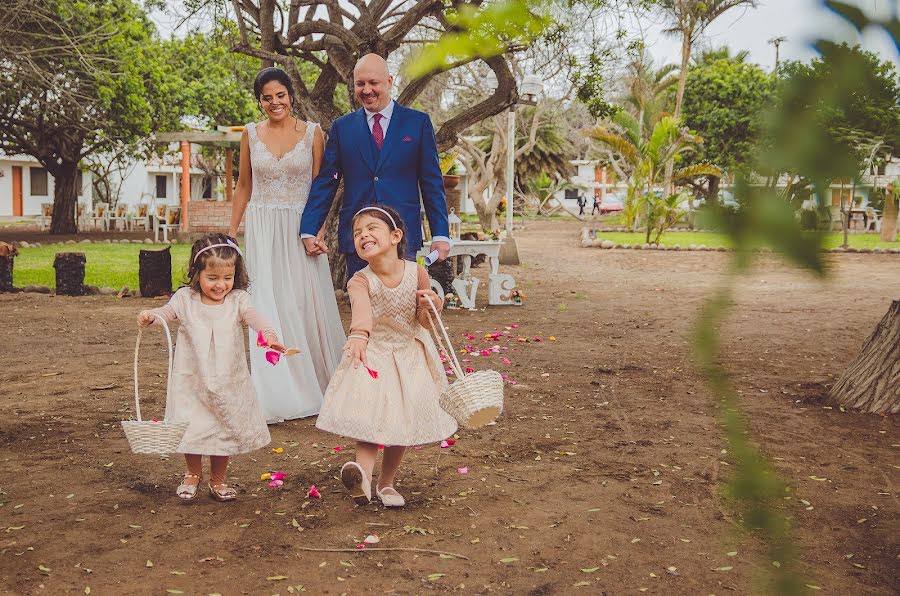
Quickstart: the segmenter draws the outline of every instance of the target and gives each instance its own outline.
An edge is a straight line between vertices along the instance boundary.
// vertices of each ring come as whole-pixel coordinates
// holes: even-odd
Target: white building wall
[[[52,203],[55,188],[53,176],[47,173],[47,193],[40,195],[31,195],[31,184],[32,168],[41,168],[39,162],[32,157],[23,155],[6,155],[0,154],[0,216],[13,216],[12,180],[13,176],[13,167],[22,167],[22,215],[28,217],[40,216],[42,203]],[[82,171],[82,186],[78,199],[80,203],[89,205],[92,191],[91,176],[90,172]]]

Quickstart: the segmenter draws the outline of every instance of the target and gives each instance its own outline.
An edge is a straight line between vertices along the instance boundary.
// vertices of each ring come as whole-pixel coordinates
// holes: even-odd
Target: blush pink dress
[[[151,311],[169,321],[179,321],[170,392],[166,402],[166,419],[189,422],[188,428],[176,451],[180,453],[229,456],[252,451],[265,446],[270,442],[270,435],[250,377],[247,361],[243,323],[258,331],[272,332],[271,325],[251,306],[249,293],[235,289],[227,295],[221,305],[202,304],[200,293],[186,287],[176,291],[167,304]]]
[[[429,288],[428,276],[425,270],[414,262],[406,262],[404,275],[396,288],[386,287],[368,266],[357,274],[347,284],[352,306],[351,332],[366,331],[370,334],[366,355],[369,367],[378,372],[377,380],[361,365],[355,369],[350,358],[345,356],[339,365],[326,391],[322,408],[316,423],[319,429],[361,441],[392,446],[410,446],[439,441],[452,435],[457,429],[456,421],[439,406],[439,396],[447,386],[446,375],[433,340],[423,325],[429,325],[426,312],[417,308],[416,290]]]

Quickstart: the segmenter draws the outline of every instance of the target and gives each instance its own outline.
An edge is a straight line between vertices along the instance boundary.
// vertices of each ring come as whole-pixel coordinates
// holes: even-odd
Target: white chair
[[[119,229],[119,224],[121,223],[122,230],[128,230],[128,220],[126,216],[128,206],[123,203],[117,203],[115,207],[112,210],[108,219],[108,225],[112,228]]]
[[[40,230],[45,230],[49,228],[51,222],[53,210],[53,203],[41,203]]]
[[[146,231],[150,231],[152,227],[151,216],[151,205],[147,203],[138,203],[133,211],[129,212],[128,216],[130,219],[130,228],[133,230],[139,227]]]
[[[169,230],[177,231],[180,227],[181,207],[163,206],[163,217],[158,217],[159,207],[157,209],[157,216],[154,228],[154,241],[158,243],[160,229],[163,233],[164,242],[168,242],[168,234]]]
[[[99,203],[95,205],[92,213],[88,218],[89,222],[96,228],[107,230],[109,229],[109,203]]]

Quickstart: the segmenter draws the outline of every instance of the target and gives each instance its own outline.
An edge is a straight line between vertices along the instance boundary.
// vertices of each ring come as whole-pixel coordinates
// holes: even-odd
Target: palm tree
[[[675,117],[680,118],[692,47],[699,37],[713,21],[735,7],[746,6],[755,8],[758,4],[758,0],[660,0],[659,8],[670,23],[670,27],[663,31],[667,34],[681,36],[681,65],[675,104]],[[671,185],[674,163],[667,163],[665,171],[664,187],[668,193]]]
[[[645,136],[666,112],[667,104],[670,99],[670,89],[678,83],[678,76],[674,74],[678,67],[672,63],[658,67],[650,54],[642,46],[635,57],[628,63],[624,79],[625,91],[620,103],[636,117],[641,136]]]
[[[723,45],[718,47],[705,47],[700,52],[693,55],[693,62],[694,66],[707,65],[720,60],[724,60],[730,63],[740,64],[746,63],[750,55],[749,50],[740,50],[734,53],[728,45]]]
[[[656,232],[657,241],[664,230],[677,223],[680,199],[677,194],[657,193],[667,163],[673,162],[678,156],[693,150],[703,140],[681,126],[679,120],[672,116],[664,116],[655,125],[646,140],[641,136],[639,124],[633,116],[625,112],[618,112],[610,125],[602,126],[589,130],[587,134],[607,147],[628,165],[631,179],[626,200],[625,216],[630,226],[635,227],[640,216],[645,217],[646,239],[650,243],[651,233]],[[701,163],[674,171],[674,180],[684,180],[709,175],[722,176],[721,169],[711,164]]]
[[[755,8],[758,4],[758,0],[660,0],[659,7],[665,17],[669,20],[670,26],[664,32],[671,35],[680,36],[682,41],[681,64],[675,108],[675,117],[680,117],[685,85],[689,67],[692,47],[699,37],[713,21],[735,7],[744,6]]]

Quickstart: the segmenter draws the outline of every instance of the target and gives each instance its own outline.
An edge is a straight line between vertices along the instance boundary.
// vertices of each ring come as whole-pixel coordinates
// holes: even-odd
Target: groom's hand
[[[443,241],[434,241],[430,246],[430,251],[435,251],[436,249],[439,253],[438,261],[440,262],[445,260],[449,256],[450,248],[450,243]]]
[[[307,255],[314,256],[322,255],[327,253],[327,247],[324,242],[315,237],[308,237],[302,239]]]

